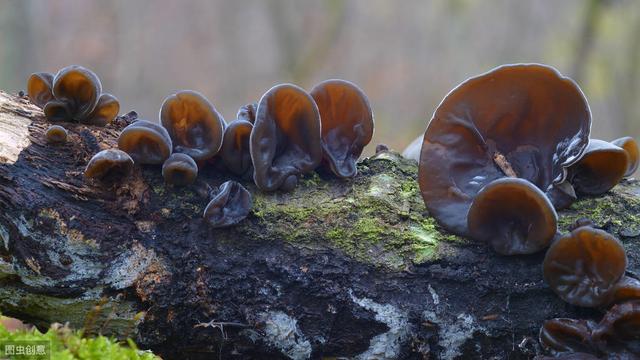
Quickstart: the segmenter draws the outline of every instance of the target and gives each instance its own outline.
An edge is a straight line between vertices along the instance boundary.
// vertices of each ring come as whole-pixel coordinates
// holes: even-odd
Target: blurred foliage
[[[23,90],[27,76],[34,71],[53,71],[72,63],[85,65],[100,74],[105,89],[120,98],[123,112],[134,109],[145,118],[155,120],[163,98],[179,89],[190,88],[204,93],[228,120],[232,120],[239,106],[256,100],[275,83],[294,82],[308,89],[322,79],[339,77],[357,82],[370,97],[376,117],[376,133],[372,145],[383,143],[400,150],[424,130],[433,110],[448,91],[466,78],[489,70],[499,64],[519,62],[542,62],[556,67],[564,74],[574,77],[585,91],[594,115],[593,136],[608,140],[625,135],[640,137],[640,2],[632,0],[550,0],[528,1],[492,0],[407,0],[403,1],[363,0],[298,1],[294,0],[230,0],[226,1],[184,0],[110,0],[2,0],[0,4],[0,88],[12,91]]]

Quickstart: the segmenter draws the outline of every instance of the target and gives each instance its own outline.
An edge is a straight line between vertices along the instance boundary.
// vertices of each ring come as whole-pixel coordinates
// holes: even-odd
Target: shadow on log
[[[243,183],[255,196],[255,206],[248,218],[233,228],[209,229],[201,216],[207,201],[207,185],[217,185],[229,179],[212,165],[205,166],[197,184],[183,190],[164,186],[159,166],[139,168],[125,183],[110,187],[85,182],[82,173],[91,156],[99,150],[114,147],[120,128],[114,125],[103,128],[64,123],[71,140],[63,145],[47,145],[44,134],[48,125],[40,110],[23,98],[0,93],[0,311],[44,327],[53,322],[69,322],[74,326],[117,336],[136,336],[138,343],[167,358],[307,358],[336,357],[388,359],[413,359],[496,358],[529,359],[541,352],[536,336],[543,320],[555,317],[600,318],[600,312],[565,305],[542,281],[542,255],[503,257],[483,245],[445,233],[427,214],[416,183],[417,164],[392,152],[383,152],[358,164],[358,177],[345,182],[320,173],[305,177],[292,193],[261,194],[251,183]],[[640,251],[640,183],[630,179],[602,197],[582,199],[560,215],[562,231],[580,217],[587,217],[625,242],[632,272],[638,271]]]

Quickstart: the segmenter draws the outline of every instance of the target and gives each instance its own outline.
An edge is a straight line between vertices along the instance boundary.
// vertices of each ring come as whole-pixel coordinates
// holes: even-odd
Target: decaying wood
[[[43,135],[48,125],[40,110],[22,98],[0,92],[0,308],[2,312],[42,326],[59,321],[118,336],[135,336],[140,344],[170,358],[304,358],[336,357],[389,359],[398,358],[494,358],[526,359],[540,353],[536,334],[543,319],[561,316],[599,318],[599,311],[580,309],[565,304],[543,283],[541,265],[543,255],[500,257],[485,246],[442,232],[426,212],[416,185],[416,163],[386,151],[359,163],[359,176],[346,182],[322,173],[306,177],[292,193],[263,194],[245,182],[256,199],[251,216],[233,228],[210,230],[200,216],[207,200],[207,185],[216,185],[228,178],[215,164],[203,164],[199,182],[190,188],[176,189],[163,185],[159,167],[137,168],[132,177],[112,188],[86,182],[81,174],[90,157],[101,149],[113,147],[121,125],[102,128],[67,123],[71,141],[63,145],[47,145]],[[560,217],[562,230],[579,217],[588,217],[623,240],[628,252],[631,272],[638,272],[640,227],[640,183],[629,179],[604,197],[582,199]]]

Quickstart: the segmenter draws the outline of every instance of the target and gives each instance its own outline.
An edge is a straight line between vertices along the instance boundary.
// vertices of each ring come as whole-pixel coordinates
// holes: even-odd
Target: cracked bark
[[[543,319],[562,316],[599,319],[601,313],[565,305],[542,281],[541,255],[501,257],[485,246],[444,233],[427,214],[416,186],[416,162],[403,159],[391,151],[361,161],[357,178],[345,182],[321,173],[306,177],[292,193],[263,194],[244,182],[255,197],[255,207],[247,219],[230,229],[209,229],[200,217],[207,200],[206,184],[217,185],[226,179],[213,165],[206,166],[197,184],[184,190],[165,187],[158,167],[140,168],[124,183],[112,188],[86,183],[81,176],[85,165],[96,150],[114,147],[119,128],[65,124],[71,140],[65,145],[48,145],[43,137],[48,124],[39,110],[23,98],[0,93],[0,312],[43,326],[59,321],[118,336],[134,336],[140,345],[168,358],[312,358],[329,357],[439,359],[464,358],[492,358],[528,359],[540,353],[536,335]],[[631,272],[638,272],[640,225],[640,183],[630,179],[603,197],[583,199],[559,215],[562,230],[579,217],[588,217],[623,240],[628,253]]]

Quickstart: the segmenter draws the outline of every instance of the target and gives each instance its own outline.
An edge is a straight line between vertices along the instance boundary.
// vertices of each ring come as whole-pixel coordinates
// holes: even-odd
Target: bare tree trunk
[[[543,320],[559,316],[600,317],[600,313],[566,305],[550,291],[542,279],[541,256],[500,257],[485,246],[443,232],[427,214],[416,184],[416,163],[385,151],[358,164],[359,175],[351,181],[342,181],[323,174],[309,176],[291,193],[263,194],[247,183],[256,203],[249,217],[231,229],[209,229],[200,216],[206,203],[205,182],[214,186],[224,180],[217,171],[204,168],[198,185],[185,189],[172,189],[164,185],[158,167],[139,168],[130,179],[112,188],[85,183],[81,171],[96,150],[114,146],[119,129],[113,126],[102,128],[67,123],[71,141],[64,145],[47,145],[43,135],[48,125],[41,112],[26,100],[0,92],[0,299],[0,312],[44,326],[52,322],[64,322],[119,336],[136,335],[139,342],[168,358],[314,358],[338,356],[368,359],[530,358],[540,352],[536,335]],[[631,271],[638,271],[640,220],[640,183],[629,180],[604,197],[583,199],[560,217],[563,230],[578,217],[587,217],[623,239],[629,253]]]

